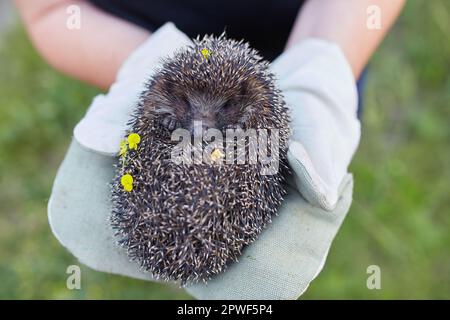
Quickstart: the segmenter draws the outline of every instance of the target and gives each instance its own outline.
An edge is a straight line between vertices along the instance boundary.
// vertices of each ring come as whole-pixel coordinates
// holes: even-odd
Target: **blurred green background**
[[[450,19],[450,2],[445,0],[418,1],[409,1],[396,26],[371,61],[366,90],[362,142],[351,167],[356,180],[352,208],[331,249],[327,264],[318,278],[311,285],[303,299],[326,298],[375,299],[450,298]],[[149,299],[171,299],[190,298],[186,293],[174,286],[150,283],[97,272],[82,266],[82,290],[66,289],[66,266],[79,263],[57,241],[51,233],[47,221],[46,208],[56,171],[70,142],[73,128],[97,91],[59,74],[46,65],[33,49],[20,24],[16,23],[6,30],[0,26],[0,132],[0,298],[17,299],[73,299],[107,299],[126,298]],[[381,290],[369,290],[366,286],[368,265],[380,265],[382,276]]]

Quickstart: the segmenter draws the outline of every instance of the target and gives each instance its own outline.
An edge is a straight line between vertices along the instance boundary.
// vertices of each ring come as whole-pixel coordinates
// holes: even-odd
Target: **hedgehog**
[[[162,59],[160,67],[148,81],[129,123],[128,138],[123,142],[112,185],[112,204],[111,223],[119,244],[125,248],[130,259],[138,262],[142,269],[151,273],[154,278],[179,282],[182,286],[200,281],[206,282],[226,269],[230,263],[237,261],[245,247],[255,241],[264,228],[271,222],[285,194],[285,181],[289,170],[286,159],[290,118],[281,93],[276,87],[274,75],[269,71],[269,64],[247,42],[230,39],[224,36],[207,36],[193,40],[193,44],[179,50],[170,58]],[[268,165],[254,159],[261,148],[259,137],[268,137],[270,131],[278,139],[261,144],[271,150],[266,154],[277,155],[277,170],[269,174],[263,170]],[[174,139],[174,133],[180,131],[188,134],[182,147],[192,146],[175,161],[173,152],[182,150],[180,140]],[[223,135],[224,139],[209,141],[202,136],[211,129]],[[189,156],[202,151],[203,156],[193,160]],[[257,140],[247,132],[256,133]]]

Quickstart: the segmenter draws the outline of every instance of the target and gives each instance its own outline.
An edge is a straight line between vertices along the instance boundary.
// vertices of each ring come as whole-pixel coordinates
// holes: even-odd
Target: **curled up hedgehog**
[[[182,285],[189,282],[206,281],[226,268],[227,264],[238,259],[244,247],[254,241],[276,213],[285,193],[284,182],[288,170],[286,156],[290,132],[288,111],[279,90],[274,86],[274,77],[265,61],[248,44],[221,37],[206,36],[202,39],[196,39],[192,45],[177,52],[174,57],[163,61],[161,67],[149,80],[130,122],[126,138],[122,144],[112,188],[113,211],[111,221],[117,237],[131,259],[138,261],[143,269],[150,272],[155,278],[180,281]]]

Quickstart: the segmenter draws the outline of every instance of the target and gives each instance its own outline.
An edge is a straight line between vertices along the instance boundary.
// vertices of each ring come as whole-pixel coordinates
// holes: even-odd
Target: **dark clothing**
[[[154,0],[150,1],[138,0],[89,0],[94,4],[105,11],[129,21],[151,31],[155,31],[166,22],[171,21],[183,32],[192,38],[209,34],[219,35],[225,30],[228,37],[238,40],[244,39],[266,59],[271,61],[282,53],[298,13],[305,0]],[[357,83],[359,100],[358,111],[358,117],[362,116],[362,105],[364,82],[366,71]]]
[[[192,38],[209,34],[219,35],[225,30],[228,37],[238,40],[244,39],[254,48],[258,50],[265,59],[272,60],[281,54],[286,43],[292,27],[302,4],[304,0],[162,0],[145,1],[141,0],[90,0],[98,7],[112,14],[134,23],[151,31],[155,31],[166,22],[171,21],[183,32]]]

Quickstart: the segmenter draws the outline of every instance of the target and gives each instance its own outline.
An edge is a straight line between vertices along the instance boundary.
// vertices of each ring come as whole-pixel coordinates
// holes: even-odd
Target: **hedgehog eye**
[[[175,130],[178,126],[179,124],[176,118],[172,115],[167,115],[162,119],[162,123],[164,127],[171,131]]]
[[[232,101],[228,100],[223,104],[222,103],[221,109],[224,109],[225,110],[230,108],[231,106],[231,102]]]
[[[186,110],[192,110],[193,108],[189,100],[185,97],[183,97],[181,101],[184,106],[185,106]]]

